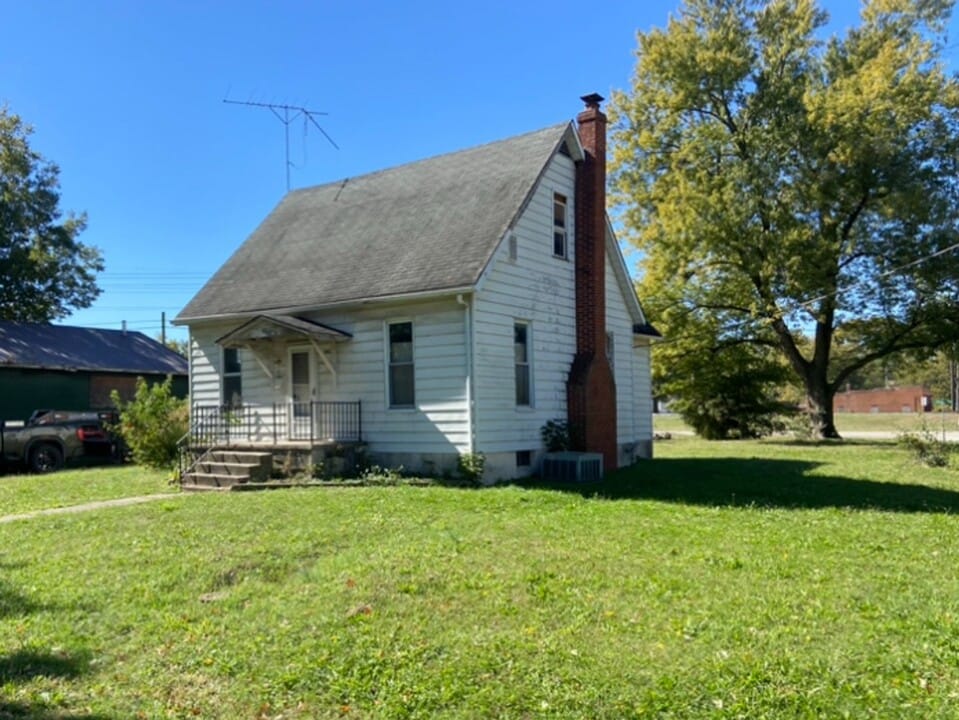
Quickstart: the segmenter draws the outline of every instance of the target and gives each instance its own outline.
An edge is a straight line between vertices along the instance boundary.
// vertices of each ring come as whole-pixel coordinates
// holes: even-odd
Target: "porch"
[[[178,445],[178,464],[181,487],[190,490],[219,490],[240,489],[248,485],[261,486],[273,477],[288,477],[308,471],[337,475],[354,471],[363,451],[361,402],[307,402],[273,403],[268,405],[210,406],[196,405],[192,408],[190,430]]]
[[[311,401],[307,402],[285,402],[268,404],[216,405],[195,405],[191,410],[190,445],[205,446],[268,445],[295,448],[308,448],[318,445],[340,443],[362,443],[362,422],[361,401]]]

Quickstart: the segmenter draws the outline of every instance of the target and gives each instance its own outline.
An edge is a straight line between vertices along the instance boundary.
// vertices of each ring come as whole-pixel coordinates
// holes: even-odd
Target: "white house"
[[[180,313],[175,322],[190,327],[190,389],[194,427],[217,425],[221,439],[234,443],[284,444],[363,441],[377,463],[434,473],[452,469],[461,454],[484,453],[487,481],[533,473],[545,452],[540,430],[549,419],[569,419],[577,448],[603,453],[606,470],[652,455],[650,343],[658,334],[646,321],[605,211],[605,117],[598,107],[602,97],[591,95],[577,121],[354,178],[290,192]]]

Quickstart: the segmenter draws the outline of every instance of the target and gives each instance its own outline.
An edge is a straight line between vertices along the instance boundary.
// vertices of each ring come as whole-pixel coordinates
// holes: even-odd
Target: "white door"
[[[290,409],[291,439],[310,439],[312,428],[311,420],[314,395],[311,366],[311,359],[309,350],[291,350],[290,355],[290,394],[291,404]]]

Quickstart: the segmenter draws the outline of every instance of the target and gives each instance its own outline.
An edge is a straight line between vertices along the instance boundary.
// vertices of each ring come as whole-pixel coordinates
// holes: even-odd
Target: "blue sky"
[[[158,336],[162,311],[170,320],[281,198],[286,190],[283,125],[266,109],[224,104],[223,99],[296,105],[330,113],[317,119],[339,147],[338,151],[302,120],[290,126],[292,188],[322,183],[525,132],[574,117],[580,108],[579,95],[629,87],[636,31],[664,25],[679,0],[572,2],[567,0],[466,3],[446,2],[226,2],[40,0],[4,3],[4,41],[0,47],[0,101],[35,127],[32,146],[61,167],[62,209],[88,212],[89,226],[80,239],[103,250],[107,270],[99,277],[103,293],[94,306],[65,320],[70,324],[118,328],[125,319],[130,327]],[[837,30],[856,21],[856,2],[825,2]],[[167,328],[172,337],[185,337],[184,329]]]

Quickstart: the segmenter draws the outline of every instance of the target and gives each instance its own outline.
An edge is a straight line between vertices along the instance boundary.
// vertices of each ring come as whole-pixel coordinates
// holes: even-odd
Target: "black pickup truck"
[[[66,463],[94,458],[109,459],[118,457],[118,445],[108,426],[116,420],[115,414],[108,412],[79,412],[48,410],[38,410],[25,422],[0,421],[0,467],[25,466],[37,473],[51,472],[61,469]]]

